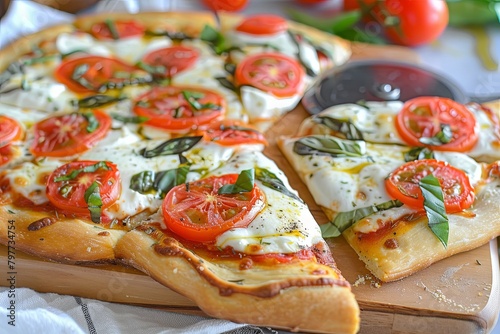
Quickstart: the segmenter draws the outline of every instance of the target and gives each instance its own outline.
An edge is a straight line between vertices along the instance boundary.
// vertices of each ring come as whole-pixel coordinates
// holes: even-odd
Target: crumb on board
[[[357,287],[360,285],[363,285],[367,283],[370,283],[370,286],[376,288],[380,288],[381,286],[380,281],[368,274],[366,275],[358,275],[357,279],[356,280],[352,285],[352,286]]]
[[[420,282],[416,285],[420,286],[440,303],[442,303],[455,307],[464,311],[470,313],[476,312],[480,310],[480,306],[477,304],[471,304],[468,306],[463,305],[446,296],[441,289],[437,289],[433,290],[427,287],[423,282]],[[421,299],[421,296],[418,297]]]

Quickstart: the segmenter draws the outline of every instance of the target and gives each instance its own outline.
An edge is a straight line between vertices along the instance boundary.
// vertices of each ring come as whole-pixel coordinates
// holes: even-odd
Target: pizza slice
[[[199,179],[173,188],[167,195],[158,214],[150,223],[138,227],[121,238],[116,247],[116,255],[121,261],[146,273],[161,283],[190,298],[208,315],[235,321],[302,331],[341,333],[355,333],[358,328],[359,311],[348,282],[341,275],[336,267],[328,247],[322,238],[319,228],[307,207],[291,188],[286,178],[276,165],[259,152],[251,151],[242,151],[232,156],[224,165]]]
[[[353,126],[345,117],[328,111],[304,121],[301,130],[307,129],[309,135],[280,139],[279,144],[282,151],[310,191],[316,202],[324,211],[331,222],[322,226],[323,236],[328,237],[343,235],[372,273],[382,281],[393,281],[412,274],[443,258],[477,247],[500,235],[500,198],[498,170],[499,162],[479,163],[463,153],[431,150],[425,147],[416,148],[400,145],[370,143],[361,139],[378,136],[375,132],[365,132]],[[343,107],[362,112],[352,114],[363,118],[364,107],[350,105]],[[370,110],[386,110],[386,104],[368,103]],[[333,137],[329,132],[337,134]]]

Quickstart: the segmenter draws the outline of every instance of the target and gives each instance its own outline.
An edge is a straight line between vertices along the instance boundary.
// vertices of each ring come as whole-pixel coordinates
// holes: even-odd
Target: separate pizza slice
[[[460,252],[475,248],[500,235],[500,198],[498,170],[498,161],[490,164],[477,162],[463,153],[444,151],[433,151],[426,147],[414,148],[400,145],[376,144],[364,141],[364,137],[377,136],[372,132],[364,132],[354,127],[344,118],[321,114],[303,122],[302,130],[308,127],[314,133],[316,126],[321,131],[341,133],[345,138],[324,134],[313,134],[291,138],[282,138],[279,143],[282,151],[310,191],[318,205],[323,209],[330,222],[322,226],[323,236],[328,237],[343,235],[372,273],[382,281],[393,281],[412,274],[439,260]],[[344,108],[360,110],[354,104]]]
[[[355,333],[359,325],[359,310],[349,285],[337,269],[330,252],[311,213],[290,186],[285,176],[274,163],[257,151],[242,151],[232,156],[225,164],[200,179],[180,185],[171,189],[164,199],[161,209],[149,224],[140,226],[127,234],[117,243],[116,256],[125,263],[145,272],[156,280],[195,301],[200,308],[209,315],[234,321],[301,331],[341,333]]]

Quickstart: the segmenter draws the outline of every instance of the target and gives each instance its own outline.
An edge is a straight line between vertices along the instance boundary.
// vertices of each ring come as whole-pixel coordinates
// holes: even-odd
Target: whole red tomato
[[[385,0],[374,8],[372,14],[385,28],[386,35],[392,41],[398,44],[409,46],[416,46],[431,42],[441,35],[448,23],[449,15],[447,6],[445,0]]]
[[[243,9],[247,4],[248,0],[202,0],[202,3],[209,8],[213,10],[234,11],[238,11]]]

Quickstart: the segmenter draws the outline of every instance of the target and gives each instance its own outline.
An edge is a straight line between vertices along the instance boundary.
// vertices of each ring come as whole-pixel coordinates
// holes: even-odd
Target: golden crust
[[[8,205],[0,206],[0,244],[10,245],[9,241],[14,241],[16,249],[32,255],[59,262],[68,263],[94,263],[115,262],[114,248],[118,239],[125,235],[125,231],[105,229],[96,224],[90,224],[80,219],[58,219],[45,212],[40,212],[25,209],[19,210]]]
[[[51,27],[35,33],[21,37],[6,47],[0,50],[0,72],[4,71],[8,66],[22,55],[28,53],[33,50],[33,47],[36,46],[43,41],[51,40],[57,37],[61,33],[74,31],[75,27],[69,24],[64,24]]]
[[[208,315],[237,322],[249,323],[262,326],[270,326],[297,331],[306,331],[322,333],[355,333],[359,327],[359,309],[348,283],[327,267],[319,264],[295,265],[274,266],[268,269],[262,267],[240,270],[227,263],[216,263],[200,257],[169,238],[162,238],[160,242],[154,232],[134,229],[118,242],[115,255],[124,263],[132,266],[146,273],[161,283],[193,300]],[[314,274],[314,272],[323,272],[323,274]],[[162,251],[165,247],[169,250]]]

